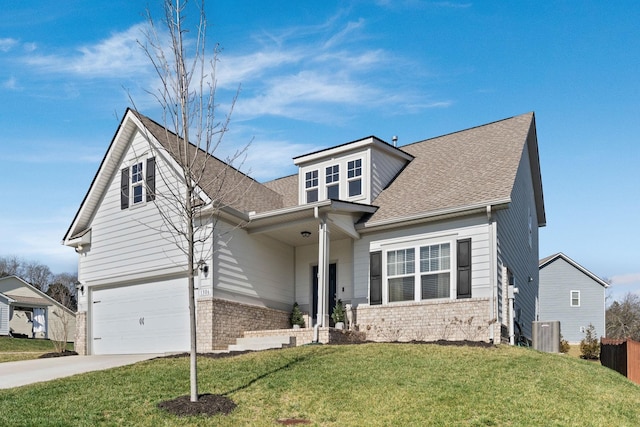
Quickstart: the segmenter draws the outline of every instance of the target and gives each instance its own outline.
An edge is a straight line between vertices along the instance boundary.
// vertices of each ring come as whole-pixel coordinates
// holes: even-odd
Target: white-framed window
[[[432,299],[445,299],[451,297],[451,277],[452,271],[451,264],[451,244],[447,242],[428,245],[421,245],[407,248],[390,250],[386,251],[386,277],[388,302],[409,301],[416,301]]]
[[[432,245],[420,247],[421,296],[421,299],[449,298],[451,285],[450,280],[451,260],[450,247],[449,243]]]
[[[570,293],[570,306],[573,307],[580,307],[580,291],[578,290],[571,290]]]
[[[131,167],[131,199],[134,205],[140,203],[144,201],[144,179],[143,162],[134,163]]]
[[[306,201],[308,203],[310,203],[318,201],[318,170],[314,170],[312,171],[306,172],[305,177]]]
[[[362,194],[362,159],[356,159],[347,162],[347,175],[348,197],[354,197],[358,196]]]
[[[415,248],[387,251],[387,264],[388,296],[389,302],[404,301],[411,301],[415,299]]]
[[[327,199],[331,199],[336,200],[340,198],[339,181],[339,165],[334,165],[326,167],[325,174],[326,187],[327,195]]]

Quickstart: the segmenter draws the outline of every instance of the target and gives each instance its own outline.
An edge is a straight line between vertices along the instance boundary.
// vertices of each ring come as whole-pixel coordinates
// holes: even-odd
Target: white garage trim
[[[177,352],[188,351],[190,346],[189,331],[188,288],[186,278],[158,280],[150,283],[143,283],[96,289],[92,290],[90,307],[91,313],[91,354],[131,354]]]

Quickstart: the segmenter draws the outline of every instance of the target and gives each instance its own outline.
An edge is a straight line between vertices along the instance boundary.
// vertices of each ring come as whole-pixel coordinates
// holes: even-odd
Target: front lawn
[[[157,409],[158,402],[189,394],[189,358],[152,360],[112,370],[96,372],[10,390],[0,390],[0,425],[72,425],[199,426],[278,425],[286,420],[308,420],[313,425],[358,426],[419,425],[563,425],[597,426],[606,425],[640,425],[640,388],[615,372],[598,365],[570,357],[540,353],[529,349],[506,347],[480,348],[409,344],[366,344],[337,346],[311,346],[246,354],[223,359],[199,358],[200,393],[225,394],[239,406],[228,416],[178,418]]]
[[[49,340],[6,337],[0,337],[0,363],[4,362],[22,360],[34,359],[40,357],[42,354],[54,352],[55,350],[53,343]],[[69,343],[67,346],[67,350],[73,350],[73,343]]]

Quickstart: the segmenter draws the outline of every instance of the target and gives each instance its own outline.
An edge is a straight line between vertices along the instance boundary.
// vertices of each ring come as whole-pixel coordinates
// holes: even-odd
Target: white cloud
[[[8,52],[9,51],[15,46],[19,43],[18,40],[10,38],[0,38],[0,51],[4,52]]]
[[[615,275],[610,278],[610,279],[614,285],[640,285],[640,273],[629,273],[631,274]]]
[[[87,77],[119,77],[135,75],[150,70],[150,63],[137,41],[143,38],[144,24],[137,24],[125,31],[114,33],[108,38],[93,45],[80,46],[75,53],[67,55],[53,54],[45,55],[31,54],[23,59],[28,65],[36,67],[43,71],[72,74]]]
[[[18,82],[17,84],[17,80],[15,77],[11,77],[3,82],[2,83],[2,87],[6,89],[12,90],[16,90],[19,89]]]

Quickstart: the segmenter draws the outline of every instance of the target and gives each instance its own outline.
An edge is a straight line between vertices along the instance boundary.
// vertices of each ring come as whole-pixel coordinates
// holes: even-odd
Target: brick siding
[[[489,298],[472,298],[472,299],[441,301],[428,301],[386,305],[364,306],[357,306],[354,322],[357,330],[366,333],[366,340],[379,342],[400,341],[429,341],[444,340],[457,341],[461,340],[476,341],[490,341],[489,329],[494,327],[495,319],[490,319]]]
[[[74,349],[79,355],[87,355],[87,343],[86,339],[87,335],[87,312],[79,312],[76,313]]]
[[[283,329],[290,328],[289,318],[290,312],[218,299],[198,300],[197,315],[197,329],[198,351],[203,352],[222,349],[226,349],[228,345],[235,344],[236,339],[243,336],[244,331]]]

